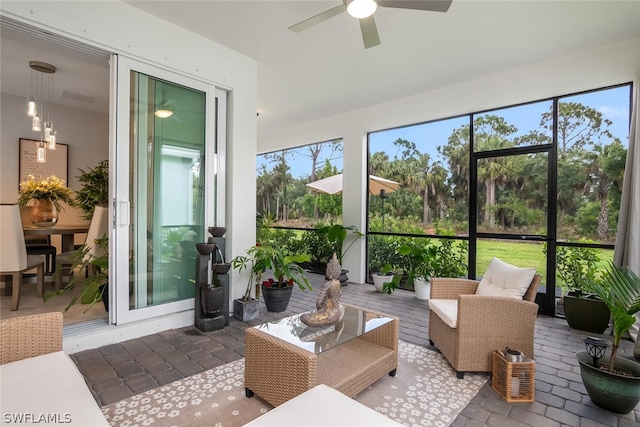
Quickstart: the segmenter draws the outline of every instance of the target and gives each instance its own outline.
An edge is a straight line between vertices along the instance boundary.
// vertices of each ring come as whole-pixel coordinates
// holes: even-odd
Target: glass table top
[[[393,321],[395,319],[350,306],[345,306],[345,314],[342,320],[334,325],[318,327],[311,327],[304,324],[300,319],[302,313],[253,327],[260,331],[316,354],[320,353]]]

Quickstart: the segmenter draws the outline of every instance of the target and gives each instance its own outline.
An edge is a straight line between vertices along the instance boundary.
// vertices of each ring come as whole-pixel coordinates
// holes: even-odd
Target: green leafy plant
[[[95,168],[90,168],[86,171],[79,168],[80,174],[76,177],[83,185],[82,189],[77,192],[75,198],[76,205],[85,213],[85,219],[91,219],[94,209],[96,205],[106,207],[109,201],[109,168],[107,160],[101,160]]]
[[[342,265],[344,257],[348,251],[358,239],[365,235],[354,226],[344,226],[341,224],[331,224],[331,225],[319,228],[315,231],[317,235],[326,238],[332,250],[332,254],[336,253],[339,263]],[[344,248],[343,246],[349,232],[356,237]]]
[[[406,263],[403,269],[407,276],[407,283],[413,283],[414,278],[423,278],[426,280],[430,280],[430,278],[433,274],[433,265],[437,258],[438,250],[435,246],[430,245],[430,239],[426,239],[426,241],[417,242],[412,245],[403,245],[398,250],[400,254],[406,259]]]
[[[101,301],[105,297],[104,293],[107,289],[109,280],[108,239],[106,236],[95,240],[95,244],[98,249],[99,257],[92,254],[90,250],[91,248],[85,244],[76,250],[72,257],[72,265],[69,267],[71,272],[77,269],[84,271],[88,268],[92,270],[88,277],[83,279],[82,286],[82,291],[79,295],[75,295],[65,308],[65,312],[79,300],[85,304],[89,304],[83,313],[85,313],[97,302]],[[80,275],[74,275],[63,289],[47,293],[43,295],[44,302],[57,295],[62,295],[73,290],[77,283],[80,279]],[[57,270],[54,275],[62,274],[61,270]]]
[[[262,276],[266,271],[271,270],[274,276],[274,280],[266,280],[261,284],[271,287],[282,287],[291,286],[295,283],[303,290],[312,288],[299,263],[308,262],[311,258],[306,254],[292,254],[286,253],[278,247],[258,244],[249,249],[245,256],[238,256],[233,259],[231,263],[233,268],[240,270],[247,268],[251,264],[252,277],[244,295],[250,295],[251,285],[251,281],[254,275],[256,283],[260,283]]]
[[[565,295],[570,292],[574,293],[577,297],[589,292],[588,287],[588,283],[596,279],[599,259],[596,250],[592,248],[582,247],[576,247],[558,246],[556,249],[556,271],[559,278],[560,278],[559,285]],[[546,245],[544,251],[546,255]]]
[[[610,261],[599,281],[592,278],[585,281],[588,290],[599,297],[609,308],[613,317],[613,341],[611,354],[609,364],[609,372],[613,372],[618,348],[621,337],[636,321],[634,314],[640,311],[640,278],[633,271],[616,265]]]
[[[62,210],[61,201],[71,206],[75,206],[74,193],[71,189],[67,187],[64,180],[60,179],[53,175],[46,178],[36,179],[33,175],[29,175],[29,179],[20,183],[18,204],[22,209],[31,199],[39,199],[51,201],[58,210]]]

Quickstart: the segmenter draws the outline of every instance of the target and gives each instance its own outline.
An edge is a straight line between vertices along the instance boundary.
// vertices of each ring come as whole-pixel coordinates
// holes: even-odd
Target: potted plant
[[[234,317],[244,322],[255,319],[259,316],[259,288],[257,285],[259,279],[254,272],[254,266],[253,259],[247,256],[239,255],[234,258],[231,263],[233,269],[238,270],[239,274],[244,270],[249,271],[249,279],[244,293],[242,297],[234,300]],[[252,297],[252,291],[255,287],[255,298]],[[255,286],[254,284],[254,277],[256,277]]]
[[[303,268],[297,263],[308,262],[311,258],[306,254],[292,254],[286,253],[278,247],[258,244],[248,249],[247,254],[248,258],[252,261],[252,272],[256,277],[256,283],[260,283],[263,275],[266,271],[271,271],[274,277],[261,282],[261,289],[268,311],[273,312],[281,312],[285,310],[287,306],[293,290],[293,285],[296,284],[303,290],[312,288],[307,278],[305,277]]]
[[[109,277],[108,270],[109,266],[108,259],[108,238],[106,236],[95,240],[95,243],[99,249],[97,255],[91,254],[90,247],[85,244],[76,250],[72,258],[72,263],[70,270],[72,271],[78,268],[82,271],[86,269],[91,269],[91,274],[84,278],[82,284],[82,290],[80,295],[75,295],[65,308],[65,312],[79,300],[84,304],[88,304],[88,306],[84,311],[85,314],[96,302],[102,301],[107,312],[109,311],[108,296],[104,293],[108,289]],[[56,291],[47,293],[43,295],[44,302],[57,295],[62,295],[73,290],[80,276],[74,275],[65,287]],[[54,274],[62,274],[60,270]]]
[[[397,282],[391,282],[395,280],[395,269],[389,262],[381,267],[377,272],[372,273],[372,277],[375,288],[377,292],[385,292],[389,294],[397,287]],[[389,291],[389,286],[392,286],[391,291]],[[387,287],[385,290],[385,286]]]
[[[640,310],[640,278],[629,269],[623,268],[610,262],[600,280],[589,280],[586,286],[588,290],[598,296],[608,307],[613,315],[613,341],[611,351],[606,353],[604,359],[607,363],[598,363],[598,352],[591,348],[592,355],[586,351],[576,352],[576,357],[579,362],[582,380],[589,395],[594,403],[610,411],[618,413],[627,413],[632,411],[640,401],[640,363],[624,358],[616,358],[621,337],[636,321],[634,314]]]
[[[33,175],[29,175],[29,179],[20,183],[18,204],[22,209],[32,198],[34,202],[31,212],[31,222],[35,225],[41,227],[52,227],[58,222],[58,214],[63,208],[61,203],[64,202],[71,206],[75,205],[74,195],[73,191],[65,185],[65,181],[53,175],[46,178],[36,179]]]
[[[398,250],[399,254],[405,258],[406,263],[403,269],[407,277],[407,283],[412,283],[414,288],[416,298],[426,300],[428,300],[430,295],[430,280],[433,270],[432,266],[437,255],[437,247],[430,245],[429,238],[425,242],[415,243],[411,245],[403,245]],[[394,289],[393,285],[397,284],[395,280],[393,284],[386,286],[391,293]]]
[[[82,188],[75,194],[75,201],[77,205],[84,213],[86,219],[91,219],[95,206],[108,206],[109,198],[109,175],[108,160],[101,160],[95,168],[90,168],[86,171],[79,168],[80,173],[77,177],[79,181],[83,184]]]
[[[354,226],[344,226],[341,224],[331,224],[331,225],[319,228],[315,231],[318,236],[326,238],[328,244],[331,248],[331,252],[336,254],[339,263],[342,267],[344,257],[348,251],[358,239],[365,235]],[[348,271],[343,269],[339,281],[344,285],[348,279],[347,275]],[[354,237],[348,245],[344,248],[344,243],[348,235],[350,231]]]
[[[604,332],[609,325],[611,313],[606,304],[596,295],[589,290],[588,284],[596,279],[598,269],[597,264],[599,260],[596,252],[593,248],[579,247],[557,247],[556,252],[556,271],[560,280],[559,285],[562,291],[562,298],[565,318],[571,328],[600,334]]]

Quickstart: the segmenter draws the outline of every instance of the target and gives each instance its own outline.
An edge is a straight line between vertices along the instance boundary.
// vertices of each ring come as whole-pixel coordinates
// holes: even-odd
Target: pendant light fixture
[[[54,129],[53,120],[53,111],[51,102],[53,91],[53,75],[56,71],[56,67],[50,64],[39,61],[30,61],[29,65],[31,69],[31,94],[28,99],[27,116],[32,118],[32,131],[36,132],[40,132],[40,140],[37,146],[36,158],[38,163],[42,163],[46,162],[46,149],[55,150],[56,146],[57,133]],[[47,107],[46,111],[47,115],[45,122],[45,111],[43,99],[46,93]],[[38,102],[41,104],[38,112]],[[45,83],[45,75],[48,76]]]
[[[168,104],[166,100],[166,93],[165,91],[166,87],[166,83],[161,82],[162,86],[162,98],[160,103],[156,109],[154,113],[155,116],[162,119],[167,118],[173,115],[173,112]]]

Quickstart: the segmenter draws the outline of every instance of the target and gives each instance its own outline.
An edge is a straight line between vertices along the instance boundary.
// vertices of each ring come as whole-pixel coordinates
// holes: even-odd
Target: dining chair
[[[11,311],[18,310],[20,298],[20,293],[24,273],[29,270],[36,269],[37,273],[37,278],[36,293],[39,298],[43,297],[44,279],[44,269],[45,263],[44,256],[40,255],[27,255],[26,246],[22,225],[19,208],[17,204],[0,204],[0,240],[3,244],[0,248],[0,276],[9,277],[9,281],[5,280],[5,287],[4,294],[8,296],[10,291],[12,295]]]
[[[45,255],[45,274],[53,274],[55,267],[55,260],[57,252],[57,248],[51,244],[51,239],[49,235],[25,235],[26,249],[28,255]],[[23,224],[31,224],[30,220],[31,214],[31,206],[26,206],[21,209],[21,213]]]
[[[95,243],[96,240],[108,235],[108,208],[104,207],[96,206],[93,214],[84,245],[89,249],[86,256],[90,256],[93,258],[103,255],[105,249],[97,246]],[[63,275],[73,264],[74,259],[78,254],[77,250],[60,253],[56,256],[55,279],[55,289],[59,291],[62,287]],[[72,271],[68,271],[68,275],[72,275]]]
[[[57,249],[55,246],[51,245],[51,241],[50,236],[25,236],[27,255],[45,255],[45,274],[52,274],[55,269],[55,265]]]

